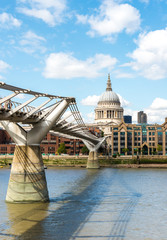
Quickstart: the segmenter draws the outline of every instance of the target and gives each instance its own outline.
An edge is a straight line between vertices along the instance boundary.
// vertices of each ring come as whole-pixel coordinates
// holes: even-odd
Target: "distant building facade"
[[[124,115],[123,118],[125,123],[132,123],[132,116],[128,115]]]
[[[154,124],[147,124],[147,114],[142,111],[138,112],[137,119],[138,117],[138,124],[132,124],[132,116],[123,116],[123,108],[121,107],[119,98],[117,94],[112,91],[111,85],[110,76],[108,75],[107,87],[105,92],[101,96],[97,106],[95,109],[95,125],[101,129],[104,133],[107,138],[108,149],[112,155],[118,153],[124,155],[134,155],[136,151],[144,155],[149,155],[154,154],[167,155],[167,117],[162,125]]]
[[[138,116],[137,120],[138,118],[138,123],[141,124],[146,124],[147,122],[147,114],[142,111],[138,112],[137,118]]]
[[[111,142],[111,153],[114,154],[118,153],[124,155],[124,154],[133,155],[137,150],[140,154],[147,155],[158,154],[163,155],[167,155],[167,117],[162,125],[154,124],[127,124],[123,121],[119,124],[111,127],[111,136],[110,134]],[[124,153],[125,149],[128,149],[128,152]]]
[[[48,133],[42,141],[40,145],[42,155],[43,154],[57,154],[57,151],[61,143],[63,143],[65,144],[65,148],[67,152],[67,154],[72,155],[77,155],[82,153],[82,149],[84,145],[84,143],[79,139],[70,139],[58,136],[53,135],[50,133]],[[0,154],[14,154],[15,147],[15,143],[7,132],[7,131],[1,128],[0,131]],[[94,127],[89,127],[89,131],[98,136],[99,137],[101,136],[101,132],[98,128]]]

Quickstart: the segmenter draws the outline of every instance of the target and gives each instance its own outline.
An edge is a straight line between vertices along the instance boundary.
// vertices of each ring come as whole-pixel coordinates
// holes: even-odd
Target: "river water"
[[[10,204],[5,203],[5,197],[7,189],[10,169],[0,169],[0,239],[9,240],[7,239],[30,240],[67,240],[71,239],[80,240],[93,240],[97,239],[102,240],[167,240],[167,169],[117,169],[107,168],[98,170],[94,170],[69,168],[51,168],[46,170],[46,174],[50,198],[50,203],[34,204]]]

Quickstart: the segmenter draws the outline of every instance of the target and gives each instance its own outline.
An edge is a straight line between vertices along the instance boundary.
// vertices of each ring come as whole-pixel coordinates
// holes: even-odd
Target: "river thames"
[[[96,239],[105,240],[167,240],[167,169],[119,169],[105,168],[98,170],[90,170],[82,168],[51,168],[46,170],[46,174],[50,198],[50,203],[30,204],[9,204],[5,203],[5,198],[9,179],[10,169],[0,169],[0,239],[9,240],[7,239],[32,240],[47,240],[51,239],[56,240],[66,240],[70,239],[81,240],[92,240]]]

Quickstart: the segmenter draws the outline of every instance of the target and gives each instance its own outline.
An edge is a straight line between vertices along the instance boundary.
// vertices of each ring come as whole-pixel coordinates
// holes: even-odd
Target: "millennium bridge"
[[[85,125],[77,106],[75,98],[71,97],[66,97],[37,92],[17,87],[0,82],[0,88],[3,92],[7,92],[6,96],[0,99],[0,120],[1,124],[11,137],[16,144],[11,170],[7,193],[5,201],[14,203],[21,202],[29,203],[30,202],[44,202],[49,201],[49,197],[43,162],[40,147],[41,142],[48,132],[52,133],[52,134],[74,139],[81,139],[88,148],[89,150],[89,155],[87,163],[87,168],[99,168],[99,163],[97,154],[97,150],[103,145],[105,138],[99,138],[91,133],[89,131]],[[29,95],[30,99],[22,103],[11,100],[17,96],[18,98],[20,94]],[[37,100],[41,103],[37,106],[29,105]]]

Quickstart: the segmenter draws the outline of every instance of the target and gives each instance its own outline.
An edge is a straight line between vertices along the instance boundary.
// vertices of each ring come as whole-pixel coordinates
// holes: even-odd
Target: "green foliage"
[[[65,143],[60,143],[60,145],[57,151],[59,154],[64,153],[66,153]]]
[[[154,149],[153,154],[153,155],[157,155],[157,153]]]
[[[84,153],[85,155],[89,153],[89,152],[88,148],[84,145],[81,151],[83,155]]]
[[[135,148],[134,151],[134,153],[137,153],[138,152],[138,148]]]
[[[129,152],[129,149],[127,148],[123,148],[122,150],[124,153]]]
[[[161,152],[162,150],[162,145],[160,145],[158,144],[157,148],[157,152]]]
[[[105,132],[101,131],[101,137],[104,137],[104,133]]]

